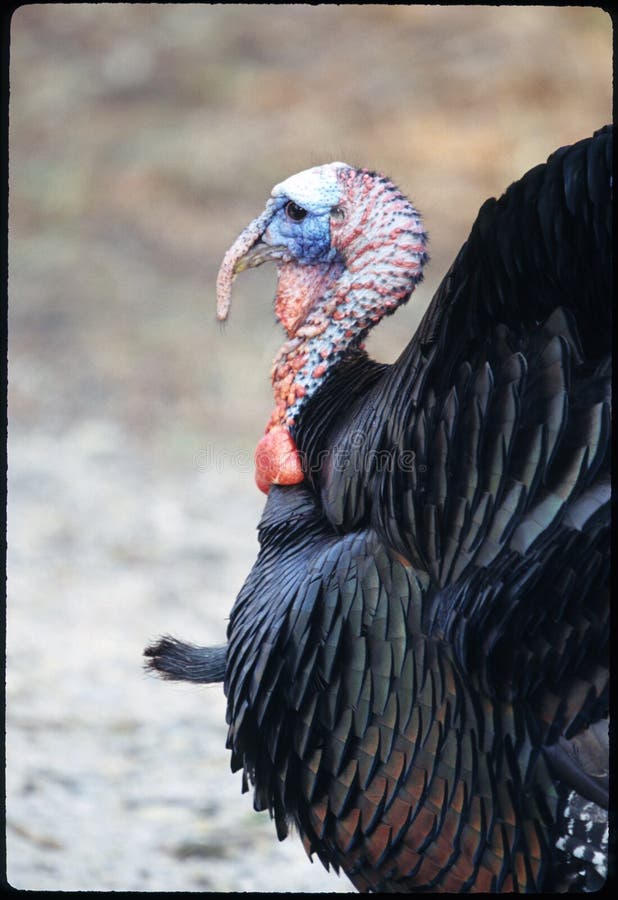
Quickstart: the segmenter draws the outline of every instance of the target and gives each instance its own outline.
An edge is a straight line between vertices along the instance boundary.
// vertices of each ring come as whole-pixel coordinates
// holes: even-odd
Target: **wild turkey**
[[[201,648],[166,637],[147,649],[148,665],[166,677],[205,682],[224,680],[232,770],[243,769],[243,790],[253,784],[255,810],[271,810],[280,840],[294,823],[308,853],[345,872],[360,892],[593,890],[603,883],[606,871],[608,770],[608,636],[611,229],[611,127],[560,151],[511,186],[499,200],[488,199],[408,347],[392,366],[369,360],[360,343],[370,327],[409,298],[427,258],[424,230],[416,211],[388,178],[336,162],[292,176],[274,189],[264,212],[244,231],[223,259],[218,286],[219,316],[226,317],[234,274],[271,258],[278,262],[277,315],[289,336],[272,369],[276,407],[256,456],[258,483],[269,495],[259,527],[260,554],[230,613],[227,647]]]

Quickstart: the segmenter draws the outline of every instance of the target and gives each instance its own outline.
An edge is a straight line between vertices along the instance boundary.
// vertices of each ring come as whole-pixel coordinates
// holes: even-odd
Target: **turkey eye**
[[[305,218],[307,214],[307,210],[299,206],[292,201],[290,201],[285,205],[285,210],[286,214],[292,221],[297,222],[301,221]]]

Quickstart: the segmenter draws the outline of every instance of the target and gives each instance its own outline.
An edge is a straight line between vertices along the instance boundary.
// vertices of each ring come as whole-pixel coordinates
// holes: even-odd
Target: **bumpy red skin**
[[[279,263],[275,311],[289,338],[277,355],[271,371],[275,407],[256,451],[255,483],[267,494],[271,484],[295,484],[303,481],[302,463],[289,429],[295,422],[302,404],[316,389],[332,365],[336,364],[352,343],[357,344],[370,328],[407,299],[422,275],[421,270],[426,259],[425,236],[418,214],[404,197],[385,179],[363,170],[343,168],[339,176],[344,217],[331,219],[331,245],[339,251],[336,261],[330,264],[300,265],[295,260]],[[227,315],[233,263],[259,235],[267,216],[263,213],[237,240],[226,256],[227,270],[222,267],[219,306],[223,319]]]
[[[260,490],[267,494],[272,484],[285,485],[296,484],[302,482],[304,478],[300,457],[295,443],[287,427],[282,425],[275,425],[266,432],[258,444],[255,453],[255,481]]]
[[[306,364],[307,356],[298,349],[289,358],[285,357],[279,365],[279,355],[274,362],[271,375],[275,402],[275,408],[268,422],[265,434],[258,444],[255,455],[255,482],[264,493],[268,493],[272,484],[288,485],[302,482],[304,478],[300,456],[288,428],[293,422],[288,413],[289,408],[305,395],[305,388],[294,381],[296,373]],[[278,319],[284,327],[289,337],[293,339],[309,311],[316,306],[334,277],[330,269],[316,272],[314,267],[300,267],[294,262],[278,265],[278,280],[275,310]],[[298,347],[303,342],[299,338]]]

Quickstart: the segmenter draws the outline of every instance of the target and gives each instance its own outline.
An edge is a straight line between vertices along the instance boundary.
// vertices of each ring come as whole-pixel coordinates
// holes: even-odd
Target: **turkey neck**
[[[425,233],[418,212],[388,179],[368,171],[347,168],[339,174],[342,188],[341,216],[331,219],[331,260],[316,264],[301,264],[294,260],[279,264],[275,312],[289,336],[274,361],[271,373],[275,403],[266,431],[277,425],[294,426],[304,406],[338,364],[360,346],[369,329],[408,300],[415,286],[422,278],[422,268],[428,258]]]

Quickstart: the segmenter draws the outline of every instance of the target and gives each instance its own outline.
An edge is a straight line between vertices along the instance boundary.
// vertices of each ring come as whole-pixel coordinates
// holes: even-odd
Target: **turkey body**
[[[296,416],[289,429],[303,463],[302,483],[271,486],[259,528],[260,554],[231,611],[227,649],[189,648],[165,639],[147,651],[151,666],[172,677],[225,681],[232,770],[243,769],[243,788],[253,785],[255,809],[270,811],[281,839],[294,824],[309,853],[345,872],[359,891],[520,891],[593,889],[602,883],[606,847],[610,481],[611,245],[611,131],[608,127],[587,140],[560,150],[480,210],[475,225],[406,349],[393,365],[377,364],[355,344],[344,354]],[[213,669],[199,678],[200,658]]]

